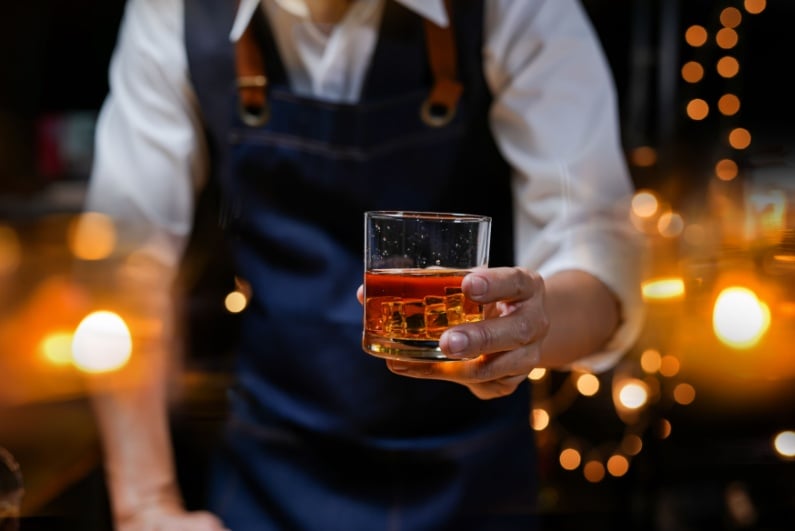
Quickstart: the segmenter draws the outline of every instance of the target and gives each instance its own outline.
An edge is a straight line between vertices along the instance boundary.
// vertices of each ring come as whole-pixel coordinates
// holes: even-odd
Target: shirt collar
[[[447,15],[443,0],[395,0],[407,8],[443,27],[448,25]],[[245,29],[258,6],[262,0],[240,0],[238,10],[229,36],[231,41],[237,41]],[[307,8],[303,0],[277,0],[282,7],[296,15],[303,17],[308,16]]]

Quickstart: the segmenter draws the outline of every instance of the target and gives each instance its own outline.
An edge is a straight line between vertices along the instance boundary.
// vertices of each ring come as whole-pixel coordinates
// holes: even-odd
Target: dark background
[[[728,155],[738,161],[743,177],[765,167],[790,168],[795,105],[784,74],[793,46],[787,31],[795,13],[795,5],[790,0],[770,0],[764,13],[745,16],[739,29],[740,43],[732,53],[741,61],[741,74],[732,80],[721,79],[708,69],[706,79],[695,87],[682,83],[679,68],[687,60],[698,59],[708,65],[724,53],[712,45],[693,51],[681,36],[688,25],[699,24],[714,32],[721,8],[742,5],[739,1],[669,0],[584,0],[605,47],[619,92],[624,143],[628,156],[638,146],[654,146],[659,157],[652,167],[630,166],[637,187],[655,190],[675,207],[703,204],[715,161]],[[591,483],[578,471],[563,471],[552,452],[542,451],[542,510],[548,529],[641,529],[645,530],[790,529],[795,513],[795,476],[792,463],[773,456],[769,443],[772,432],[794,428],[792,378],[729,374],[716,370],[715,375],[691,374],[691,380],[700,383],[698,399],[687,408],[661,402],[649,411],[642,452],[634,459],[627,475]],[[47,0],[39,2],[3,2],[0,6],[0,190],[0,219],[36,230],[43,216],[79,209],[80,190],[87,176],[92,124],[107,89],[107,67],[124,3],[120,0]],[[22,529],[107,530],[107,502],[92,424],[80,397],[56,403],[35,403],[0,417],[0,443],[13,448],[28,479],[28,503]],[[189,505],[200,506],[204,463],[224,408],[217,401],[224,383],[223,333],[234,328],[233,320],[210,309],[228,287],[229,275],[217,263],[205,262],[186,276],[192,294],[185,309],[192,325],[188,339],[191,381],[209,386],[210,392],[189,390],[173,421],[180,468]],[[574,401],[556,420],[559,432],[585,440],[594,447],[619,441],[626,426],[616,416],[609,396]],[[685,118],[684,103],[696,95],[711,101],[728,90],[742,96],[742,111],[729,119],[714,113],[699,123]],[[703,319],[697,306],[682,305],[672,313],[652,310],[648,327],[666,328],[675,319]],[[750,149],[738,153],[725,144],[725,130],[739,124],[753,132],[754,141]],[[684,352],[707,351],[729,363],[738,361],[706,338],[685,338]],[[738,518],[728,495],[739,492],[750,502],[755,519]],[[53,127],[73,127],[68,156],[57,150],[64,138],[52,135]],[[657,328],[645,334],[637,350],[660,341]],[[54,430],[66,426],[81,434],[63,442]],[[662,439],[658,427],[664,418],[674,426],[670,436]],[[565,375],[554,376],[549,393],[565,388]],[[52,456],[59,453],[74,456],[69,466],[56,463]],[[612,373],[600,376],[603,385],[609,387]],[[677,381],[663,379],[661,386],[673,386]],[[787,349],[775,355],[795,356]],[[747,396],[742,389],[759,390]]]

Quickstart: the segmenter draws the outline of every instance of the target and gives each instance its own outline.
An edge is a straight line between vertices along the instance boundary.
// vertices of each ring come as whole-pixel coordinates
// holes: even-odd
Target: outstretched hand
[[[529,372],[539,364],[542,343],[549,329],[549,323],[544,304],[545,283],[538,273],[519,267],[479,268],[465,277],[461,288],[467,297],[484,305],[486,320],[459,325],[446,331],[440,338],[440,348],[446,355],[462,361],[422,362],[386,360],[387,367],[394,373],[409,377],[450,381],[465,385],[477,398],[486,399],[501,397],[513,393]],[[356,296],[362,301],[363,292],[360,286]]]

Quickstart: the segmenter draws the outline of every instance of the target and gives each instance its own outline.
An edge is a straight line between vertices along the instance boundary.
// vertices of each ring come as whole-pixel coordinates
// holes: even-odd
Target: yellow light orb
[[[748,288],[733,286],[725,289],[719,294],[713,309],[713,329],[718,339],[729,347],[740,349],[746,349],[755,346],[767,331],[770,325],[770,314],[769,307],[757,298],[756,294]]]
[[[795,431],[786,430],[788,431],[783,431],[777,434],[774,439],[773,444],[775,451],[781,456],[790,458],[795,456]]]
[[[77,327],[75,331],[72,344],[73,360],[76,367],[81,370],[88,373],[98,373],[114,371],[124,366],[130,358],[132,351],[132,341],[129,329],[123,319],[118,315],[109,311],[97,311],[86,316]]]

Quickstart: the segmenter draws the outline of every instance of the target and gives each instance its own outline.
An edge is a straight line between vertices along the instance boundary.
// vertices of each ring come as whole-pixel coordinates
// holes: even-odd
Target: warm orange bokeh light
[[[630,153],[630,159],[632,164],[638,167],[650,167],[657,163],[657,152],[653,147],[647,146],[640,146],[633,149]]]
[[[724,56],[717,61],[716,68],[719,75],[724,78],[731,78],[736,76],[739,72],[740,67],[739,62],[735,57],[729,56]]]
[[[738,41],[738,34],[734,29],[730,28],[723,28],[717,32],[715,38],[716,42],[720,48],[724,49],[728,49],[732,48],[737,45]]]
[[[595,375],[588,373],[582,373],[576,379],[576,388],[583,396],[593,396],[599,391],[600,383],[598,379]]]
[[[723,115],[728,116],[732,116],[739,112],[741,104],[740,103],[740,99],[736,95],[728,93],[730,94],[724,94],[718,101],[717,105],[719,110]]]
[[[661,357],[661,363],[659,371],[662,376],[668,377],[672,377],[679,373],[680,368],[680,364],[679,360],[676,356],[669,354]]]
[[[722,159],[715,165],[715,173],[718,178],[723,181],[730,181],[736,178],[738,174],[738,166],[736,162],[730,159]]]
[[[699,47],[705,44],[708,38],[708,34],[706,30],[703,26],[699,25],[692,25],[686,30],[685,35],[685,39],[687,43],[691,46],[695,47]]]
[[[704,75],[704,68],[699,62],[695,61],[689,61],[682,66],[681,71],[681,75],[684,80],[689,83],[696,83],[702,80]]]
[[[655,194],[650,191],[637,191],[632,199],[631,205],[632,211],[637,217],[648,218],[654,215],[658,210],[659,206],[659,202]]]
[[[73,219],[67,230],[67,245],[72,254],[77,258],[84,260],[100,260],[108,257],[114,251],[117,236],[114,223],[111,218],[106,215],[95,212],[85,212]]]
[[[738,8],[732,7],[727,7],[722,10],[720,14],[720,21],[722,25],[728,28],[735,28],[741,23],[742,19],[742,14]]]
[[[744,0],[744,6],[745,10],[750,14],[758,14],[762,12],[766,7],[766,0]]]
[[[749,147],[751,143],[751,135],[749,131],[744,128],[739,127],[734,129],[729,133],[728,140],[730,145],[735,149],[745,149]]]
[[[603,480],[605,476],[605,468],[601,461],[593,460],[586,463],[583,469],[583,474],[586,480],[592,483],[597,483]]]
[[[687,383],[678,383],[674,389],[673,394],[674,400],[679,404],[683,405],[687,405],[691,404],[694,400],[696,395],[695,388],[691,385]]]
[[[629,460],[624,456],[619,454],[615,454],[610,457],[607,462],[607,469],[610,474],[615,477],[619,477],[623,476],[628,472],[629,468]]]
[[[709,107],[708,103],[704,100],[700,98],[696,98],[689,101],[686,108],[686,112],[689,118],[698,121],[705,119],[709,113]]]
[[[566,470],[574,470],[580,465],[581,461],[581,457],[580,452],[575,449],[571,448],[566,448],[560,452],[559,457],[559,462],[562,468]]]
[[[532,409],[531,418],[531,424],[533,429],[537,431],[541,431],[545,429],[549,426],[550,422],[550,417],[549,412],[544,409],[538,408]]]

